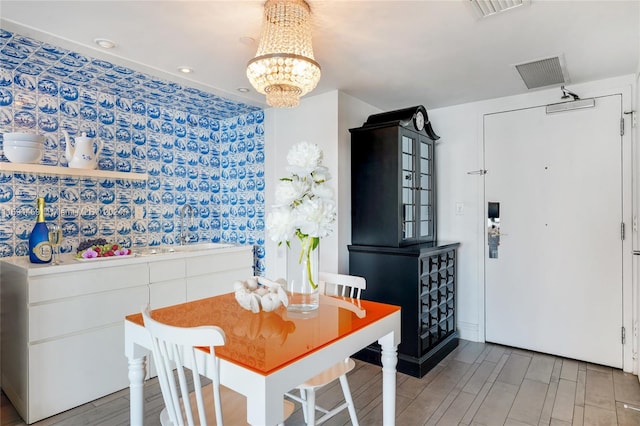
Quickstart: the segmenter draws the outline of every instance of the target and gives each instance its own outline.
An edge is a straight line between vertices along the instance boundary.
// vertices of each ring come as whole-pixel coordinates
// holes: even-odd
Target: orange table
[[[227,344],[215,350],[221,361],[221,383],[247,396],[247,420],[254,425],[273,425],[283,422],[281,404],[282,395],[301,383],[377,340],[382,345],[383,387],[383,413],[385,425],[393,425],[395,421],[395,381],[397,358],[397,346],[400,341],[400,307],[368,301],[353,301],[321,296],[319,309],[311,314],[295,314],[281,308],[273,312],[262,312],[255,314],[240,307],[236,301],[233,293],[153,310],[152,317],[160,321],[177,326],[217,325],[224,330]],[[143,381],[146,375],[146,358],[151,350],[151,341],[144,327],[141,314],[132,314],[125,318],[125,353],[129,360],[131,426],[142,425],[144,417]]]

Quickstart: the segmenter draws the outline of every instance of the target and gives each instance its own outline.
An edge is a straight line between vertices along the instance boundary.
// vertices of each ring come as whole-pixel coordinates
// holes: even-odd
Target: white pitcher
[[[68,166],[71,168],[92,169],[96,169],[97,165],[97,159],[103,147],[102,141],[96,139],[97,149],[94,153],[94,140],[86,136],[86,133],[82,132],[80,136],[75,136],[75,149],[71,144],[70,137],[66,130],[63,130],[66,142],[65,156],[68,162]]]

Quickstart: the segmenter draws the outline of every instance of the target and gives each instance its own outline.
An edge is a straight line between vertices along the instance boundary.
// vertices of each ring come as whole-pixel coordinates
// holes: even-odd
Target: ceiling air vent
[[[543,59],[515,65],[515,67],[528,89],[533,89],[547,86],[564,84],[568,82],[565,77],[565,73],[559,56],[551,58]]]
[[[531,0],[470,0],[471,4],[472,4],[477,15],[481,18],[489,17],[498,13],[514,9],[524,4],[528,4]]]

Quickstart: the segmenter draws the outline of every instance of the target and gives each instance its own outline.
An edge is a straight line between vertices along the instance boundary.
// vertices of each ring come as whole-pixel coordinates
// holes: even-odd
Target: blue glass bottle
[[[32,263],[50,263],[52,259],[52,251],[48,236],[48,230],[44,218],[44,198],[39,197],[37,200],[37,221],[29,237],[29,258]]]

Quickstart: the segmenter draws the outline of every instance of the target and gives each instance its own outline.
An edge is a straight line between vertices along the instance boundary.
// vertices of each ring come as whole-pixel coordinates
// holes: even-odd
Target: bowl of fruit
[[[132,254],[131,250],[116,243],[109,242],[101,237],[96,239],[92,239],[82,242],[78,246],[76,256],[75,256],[77,260],[84,260],[103,259],[117,257],[127,256]]]

